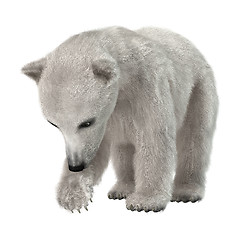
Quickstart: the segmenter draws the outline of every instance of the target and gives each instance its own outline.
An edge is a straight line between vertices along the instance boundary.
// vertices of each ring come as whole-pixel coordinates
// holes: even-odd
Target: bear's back
[[[170,59],[175,63],[192,65],[194,63],[198,62],[198,66],[201,63],[205,65],[206,62],[203,56],[193,44],[187,39],[181,35],[171,31],[167,29],[156,28],[152,27],[147,27],[136,30],[137,33],[155,41],[159,43],[158,44],[162,46],[162,48]]]

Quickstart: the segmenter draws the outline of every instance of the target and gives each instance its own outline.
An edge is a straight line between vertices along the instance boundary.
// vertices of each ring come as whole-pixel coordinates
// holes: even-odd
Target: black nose
[[[84,163],[80,163],[82,164],[75,166],[67,165],[69,166],[69,170],[73,172],[77,172],[81,171],[85,168],[85,164]]]

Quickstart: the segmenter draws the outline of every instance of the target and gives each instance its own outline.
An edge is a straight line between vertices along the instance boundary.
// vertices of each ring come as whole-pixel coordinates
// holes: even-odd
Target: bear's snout
[[[69,164],[68,167],[69,165],[69,170],[73,172],[77,172],[81,171],[86,167],[84,162],[83,161],[80,165],[72,166]]]
[[[74,172],[78,172],[83,170],[83,169],[87,167],[87,165],[85,161],[75,152],[72,154],[68,154],[71,152],[67,150],[67,155],[68,167],[70,171]]]

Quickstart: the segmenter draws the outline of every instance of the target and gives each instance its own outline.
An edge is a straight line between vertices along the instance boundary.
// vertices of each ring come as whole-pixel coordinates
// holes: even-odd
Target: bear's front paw
[[[83,206],[88,211],[87,206],[93,195],[93,183],[91,178],[87,177],[87,178],[82,175],[71,174],[71,175],[63,177],[58,187],[57,194],[57,200],[60,206],[64,208],[73,212],[73,210],[78,210],[79,213],[81,211],[80,210]]]
[[[126,206],[128,210],[135,211],[135,210],[139,212],[143,210],[146,212],[153,211],[153,212],[157,212],[161,211],[165,209],[168,202],[169,202],[169,198],[165,198],[162,194],[156,193],[153,194],[133,193],[126,198]]]

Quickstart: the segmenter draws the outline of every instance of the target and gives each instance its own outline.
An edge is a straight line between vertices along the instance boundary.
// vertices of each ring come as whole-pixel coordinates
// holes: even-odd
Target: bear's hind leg
[[[134,146],[131,144],[120,144],[116,146],[113,146],[113,152],[112,156],[113,166],[115,170],[117,178],[117,181],[110,191],[109,190],[108,197],[110,199],[123,199],[125,198],[134,191],[135,185],[134,180],[133,161],[133,157],[135,150]]]
[[[200,82],[193,90],[189,103],[186,117],[182,127],[177,134],[177,144],[178,160],[174,184],[174,189],[171,201],[194,202],[199,201],[204,197],[205,183],[205,174],[208,167],[213,135],[215,127],[218,104],[218,100],[211,71],[210,70],[208,77]]]

